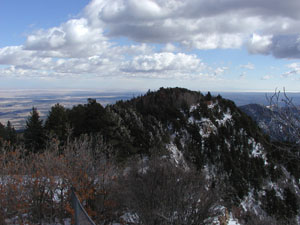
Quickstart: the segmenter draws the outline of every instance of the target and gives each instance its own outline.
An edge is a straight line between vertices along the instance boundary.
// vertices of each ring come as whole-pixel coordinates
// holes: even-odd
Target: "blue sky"
[[[47,1],[33,0],[12,0],[0,2],[0,89],[86,89],[104,91],[142,91],[164,87],[178,86],[203,91],[269,91],[285,87],[287,91],[299,91],[300,77],[300,15],[300,0],[251,0],[137,0],[66,0],[62,1],[56,0]]]

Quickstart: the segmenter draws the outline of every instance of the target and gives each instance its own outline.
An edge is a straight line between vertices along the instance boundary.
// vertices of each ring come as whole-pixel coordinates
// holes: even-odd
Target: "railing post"
[[[75,188],[72,187],[71,190],[71,200],[72,206],[74,210],[74,215],[75,225],[79,225],[78,220],[78,214],[79,206],[77,200],[77,198],[75,192]]]
[[[96,225],[89,216],[84,208],[81,204],[75,192],[75,190],[72,186],[71,191],[71,200],[72,206],[74,210],[74,213],[75,225]]]

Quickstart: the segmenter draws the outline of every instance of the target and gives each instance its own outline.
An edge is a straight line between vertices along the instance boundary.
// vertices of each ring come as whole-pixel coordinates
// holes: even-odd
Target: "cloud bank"
[[[214,77],[224,73],[228,67],[211,68],[202,61],[197,55],[189,53],[189,50],[226,49],[233,49],[246,47],[251,54],[271,55],[277,58],[299,59],[300,57],[300,24],[300,1],[296,0],[253,0],[249,1],[237,0],[107,0],[92,0],[81,12],[80,17],[69,20],[55,27],[38,30],[28,35],[25,42],[18,46],[8,46],[0,49],[0,76],[44,76],[53,76],[57,77],[81,75],[111,77],[109,76],[152,78],[190,78],[199,77],[211,71],[210,75]],[[121,45],[116,39],[125,38],[129,42]],[[244,69],[254,69],[254,65],[248,64],[243,66]],[[163,45],[162,49],[157,49],[157,44]],[[293,70],[298,71],[298,67]]]
[[[276,57],[281,58],[299,58],[299,33],[295,33],[300,27],[300,18],[299,14],[300,4],[299,0],[289,0],[285,1],[275,0],[266,0],[262,1],[258,0],[247,1],[239,0],[226,0],[222,1],[216,0],[191,0],[187,1],[177,0],[158,0],[154,1],[148,0],[119,0],[112,3],[114,4],[103,4],[102,8],[98,8],[98,18],[108,27],[108,31],[109,36],[124,36],[139,42],[154,43],[170,43],[175,42],[189,48],[204,49],[229,48],[238,48],[247,42],[249,52],[255,54],[271,54]]]

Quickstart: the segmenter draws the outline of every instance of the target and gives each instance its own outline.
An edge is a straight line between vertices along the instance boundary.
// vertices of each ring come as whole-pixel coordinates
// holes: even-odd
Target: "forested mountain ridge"
[[[86,135],[92,138],[93,143],[101,140],[106,157],[115,159],[118,165],[126,166],[133,159],[137,160],[136,164],[145,163],[147,168],[154,164],[150,158],[171,162],[174,167],[184,171],[194,170],[198,173],[203,173],[207,182],[207,190],[218,193],[214,207],[226,207],[230,212],[231,218],[234,210],[238,208],[240,212],[240,218],[235,215],[240,224],[266,224],[269,220],[281,224],[290,224],[299,223],[299,171],[293,166],[298,161],[291,161],[291,164],[282,163],[281,149],[275,149],[269,139],[249,116],[235,106],[232,101],[224,99],[220,96],[212,96],[208,91],[207,95],[181,88],[162,88],[154,92],[148,91],[145,95],[137,97],[127,101],[119,101],[112,105],[102,106],[93,99],[89,99],[87,104],[75,106],[71,109],[66,109],[60,105],[56,105],[51,109],[43,127],[44,137],[50,137],[58,140],[63,144]],[[45,144],[38,144],[33,145],[29,143],[26,147],[27,151],[44,152]],[[133,210],[136,206],[127,206],[127,210]],[[30,129],[29,123],[25,131]],[[147,169],[149,175],[152,169]],[[139,215],[142,221],[142,211]],[[35,114],[34,108],[31,117]],[[99,152],[94,152],[96,157]],[[24,135],[26,145],[26,136]]]
[[[263,131],[265,133],[270,136],[273,141],[286,142],[293,142],[298,141],[297,134],[293,133],[296,127],[296,131],[300,125],[299,118],[299,110],[296,106],[290,107],[286,106],[278,107],[267,106],[256,104],[247,104],[249,105],[240,106],[239,108],[253,119]],[[294,126],[290,126],[290,124],[294,124]]]

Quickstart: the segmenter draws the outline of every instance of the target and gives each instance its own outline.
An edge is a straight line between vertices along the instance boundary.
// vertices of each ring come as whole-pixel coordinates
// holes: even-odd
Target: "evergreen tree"
[[[11,144],[15,144],[17,140],[17,135],[15,130],[13,126],[12,126],[10,121],[8,121],[7,124],[5,131],[6,129],[6,138]]]
[[[36,108],[33,107],[29,117],[28,117],[26,121],[26,125],[24,133],[24,140],[26,149],[35,153],[40,151],[44,148],[45,144],[45,138],[44,129],[42,124],[43,122],[40,118],[39,114]]]
[[[209,91],[205,97],[205,100],[210,101],[212,100],[212,96],[210,92]]]
[[[53,134],[61,141],[65,141],[67,137],[68,115],[67,117],[66,109],[62,106],[63,105],[57,104],[56,105],[52,107],[45,122],[45,130],[49,133]]]
[[[13,126],[11,124],[9,120],[6,127],[2,124],[0,122],[0,145],[3,144],[4,141],[6,141],[13,145],[16,144],[17,139],[17,135],[15,130]]]
[[[5,127],[1,122],[0,125],[0,147],[2,145],[5,140],[6,137],[4,136],[6,136]]]
[[[81,134],[85,133],[85,108],[83,105],[79,104],[80,105],[75,106],[71,109],[67,109],[68,121],[69,119],[72,130],[72,135],[74,135],[76,137],[80,136]]]
[[[85,133],[96,133],[101,131],[104,127],[105,110],[101,104],[99,103],[97,103],[96,99],[93,99],[89,98],[88,100],[88,104],[85,105],[86,110],[85,111]]]
[[[88,99],[88,104],[75,106],[71,110],[67,110],[67,113],[69,118],[70,124],[72,127],[74,136],[78,137],[82,134],[87,134],[94,133],[94,134],[102,131],[105,130],[107,121],[106,120],[106,112],[103,106],[99,103],[97,103],[95,99]]]

